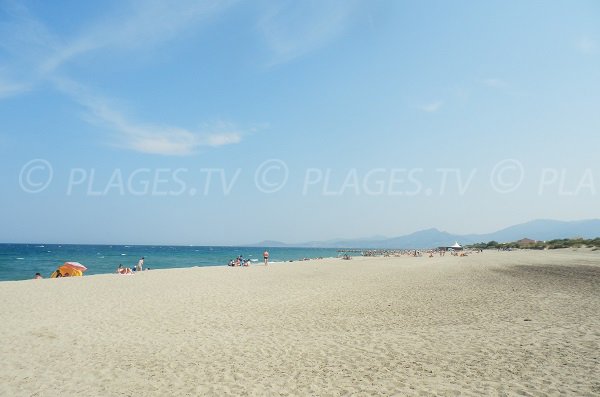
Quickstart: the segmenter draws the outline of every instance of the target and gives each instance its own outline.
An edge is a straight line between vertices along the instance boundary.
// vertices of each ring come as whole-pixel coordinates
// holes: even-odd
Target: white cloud
[[[584,36],[580,37],[576,44],[576,47],[581,53],[586,54],[592,54],[596,52],[597,48],[597,43],[591,38],[587,36]]]
[[[202,128],[197,131],[163,124],[134,121],[115,109],[115,105],[111,104],[108,100],[92,94],[84,87],[74,82],[64,79],[53,79],[58,89],[68,95],[87,110],[89,121],[107,127],[116,134],[116,146],[148,154],[173,155],[180,156],[194,154],[201,146],[217,147],[241,142],[244,132],[237,128],[233,123],[225,122],[220,122],[212,124],[204,124]]]
[[[419,106],[418,108],[423,111],[430,113],[436,112],[437,111],[443,106],[444,102],[442,101],[435,101],[430,103],[429,103]]]
[[[272,53],[272,58],[268,65],[280,64],[293,60],[325,46],[333,41],[346,31],[357,9],[357,1],[351,0],[330,0],[326,1],[314,0],[305,0],[301,1],[273,2],[268,3],[270,6],[257,26],[264,38],[269,49]]]
[[[220,120],[212,123],[204,123],[199,129],[202,135],[201,134],[200,145],[215,147],[240,143],[243,136],[250,132],[254,132],[258,128],[251,128],[251,129],[242,131],[233,123]]]
[[[241,134],[236,132],[229,132],[227,133],[217,133],[209,134],[205,139],[206,144],[209,146],[219,146],[239,143],[241,140]]]

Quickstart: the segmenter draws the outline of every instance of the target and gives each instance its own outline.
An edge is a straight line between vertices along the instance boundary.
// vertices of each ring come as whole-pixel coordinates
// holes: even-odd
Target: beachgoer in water
[[[39,272],[37,274],[36,272],[34,279],[41,279],[43,278]]]

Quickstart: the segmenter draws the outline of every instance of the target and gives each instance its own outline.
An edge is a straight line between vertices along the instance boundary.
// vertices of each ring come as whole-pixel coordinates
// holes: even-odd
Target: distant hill
[[[359,239],[342,239],[323,241],[314,241],[298,244],[288,244],[277,241],[265,241],[249,246],[280,247],[317,247],[340,248],[366,248],[389,249],[427,248],[451,245],[457,240],[461,245],[492,241],[503,242],[510,242],[525,238],[544,241],[555,239],[580,237],[590,239],[600,236],[600,219],[573,221],[543,220],[542,219],[508,227],[492,233],[484,234],[471,234],[467,235],[453,234],[433,228],[415,232],[407,235],[391,238],[379,237]]]
[[[270,240],[265,240],[258,243],[252,244],[248,246],[265,247],[289,247],[290,245],[283,242]]]
[[[600,219],[591,219],[593,220],[571,221],[543,220],[535,220],[523,224],[512,226],[490,234],[475,236],[480,241],[489,241],[508,242],[517,240],[525,237],[542,241],[554,239],[582,237],[583,238],[594,238],[600,236]]]

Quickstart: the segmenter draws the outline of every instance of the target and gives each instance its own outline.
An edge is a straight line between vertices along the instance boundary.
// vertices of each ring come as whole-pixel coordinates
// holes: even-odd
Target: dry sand
[[[562,250],[551,252],[487,252],[463,258],[448,256],[441,258],[357,258],[351,261],[324,260],[246,268],[197,268],[149,271],[133,276],[105,275],[78,278],[0,283],[0,396],[288,395],[548,395],[600,395],[600,252]]]

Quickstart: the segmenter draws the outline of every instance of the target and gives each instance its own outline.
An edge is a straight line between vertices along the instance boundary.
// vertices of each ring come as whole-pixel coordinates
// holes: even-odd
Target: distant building
[[[517,241],[516,243],[521,247],[533,245],[538,241],[527,238],[524,238],[522,239]]]

